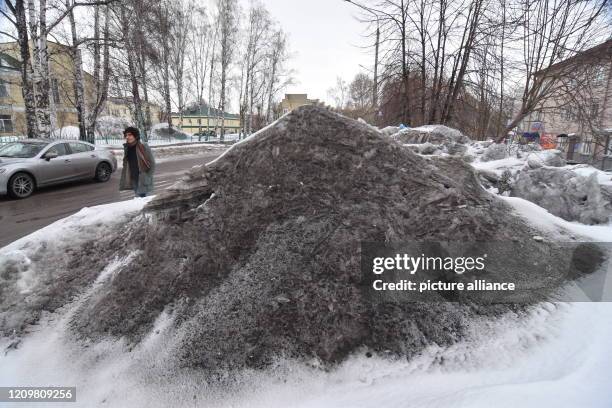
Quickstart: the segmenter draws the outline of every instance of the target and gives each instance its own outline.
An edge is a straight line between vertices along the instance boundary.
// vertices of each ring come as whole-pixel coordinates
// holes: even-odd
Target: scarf
[[[146,153],[144,145],[139,141],[137,140],[135,144],[137,157],[138,158],[139,168],[146,172],[150,170],[151,165]],[[129,145],[128,143],[128,146],[135,146],[133,145]]]

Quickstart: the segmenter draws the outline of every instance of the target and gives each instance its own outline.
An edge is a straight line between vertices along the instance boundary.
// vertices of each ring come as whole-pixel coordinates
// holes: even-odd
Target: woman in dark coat
[[[153,175],[155,167],[155,161],[150,148],[147,144],[140,141],[140,134],[138,129],[134,127],[129,127],[124,130],[124,137],[126,141],[124,148],[123,167],[120,182],[120,190],[133,190],[137,197],[144,197],[153,190]]]

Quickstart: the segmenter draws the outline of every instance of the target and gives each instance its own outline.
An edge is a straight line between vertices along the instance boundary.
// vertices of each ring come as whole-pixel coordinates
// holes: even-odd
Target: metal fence
[[[2,146],[9,143],[18,141],[26,137],[22,136],[0,136],[0,146]]]
[[[218,137],[207,137],[190,136],[183,138],[166,137],[149,139],[147,143],[151,146],[168,145],[184,143],[218,143],[220,142]],[[125,142],[123,136],[117,136],[113,137],[96,137],[95,142],[96,145],[105,146],[122,146]],[[25,136],[0,136],[0,146],[10,143],[25,139]],[[224,143],[230,144],[236,142],[239,138],[228,135],[224,139]],[[52,139],[75,140],[79,140],[77,138],[66,135],[58,138],[53,137]]]

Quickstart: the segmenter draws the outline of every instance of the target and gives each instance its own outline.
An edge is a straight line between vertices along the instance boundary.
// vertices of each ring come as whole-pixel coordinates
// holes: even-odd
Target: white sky
[[[262,0],[271,14],[289,35],[289,42],[293,57],[289,64],[296,71],[294,76],[296,84],[287,89],[286,93],[307,93],[310,98],[320,99],[330,103],[327,97],[327,90],[335,85],[337,75],[348,81],[361,70],[360,64],[371,70],[373,65],[373,51],[361,48],[369,40],[363,37],[365,26],[354,18],[359,14],[359,9],[344,0]]]

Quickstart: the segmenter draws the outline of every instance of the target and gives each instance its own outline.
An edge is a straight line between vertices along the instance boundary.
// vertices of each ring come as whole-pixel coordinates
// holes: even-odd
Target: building
[[[281,108],[282,113],[285,114],[301,106],[310,105],[319,105],[320,103],[318,99],[308,99],[307,94],[285,94],[285,98],[280,102]]]
[[[172,123],[184,131],[192,134],[201,133],[210,134],[213,132],[220,133],[222,121],[222,115],[224,116],[225,133],[239,133],[241,128],[239,115],[225,112],[222,114],[221,111],[204,104],[201,106],[196,106],[184,110],[182,115],[172,112]]]
[[[135,123],[137,122],[134,117],[133,103],[130,98],[108,97],[105,104],[104,108],[99,116],[113,116],[124,120],[129,123]],[[160,122],[161,114],[161,110],[159,106],[150,102],[148,103],[151,119],[151,125],[154,125]],[[146,105],[143,101],[143,110],[146,109]]]
[[[587,162],[602,168],[612,168],[612,144],[610,140],[610,130],[612,126],[612,39],[605,42],[558,63],[543,71],[536,73],[536,75],[545,75],[558,81],[562,89],[552,95],[539,108],[524,119],[518,127],[519,132],[537,133],[547,143],[554,142],[555,147],[564,151],[568,160],[579,162]]]
[[[19,46],[17,42],[5,42],[0,44],[0,136],[9,135],[26,135],[25,106],[22,93]],[[78,126],[77,111],[74,105],[74,65],[67,46],[52,41],[48,41],[50,80],[50,103],[52,127],[55,129],[70,125]],[[93,101],[93,78],[89,73],[84,72],[84,84],[86,101]]]

